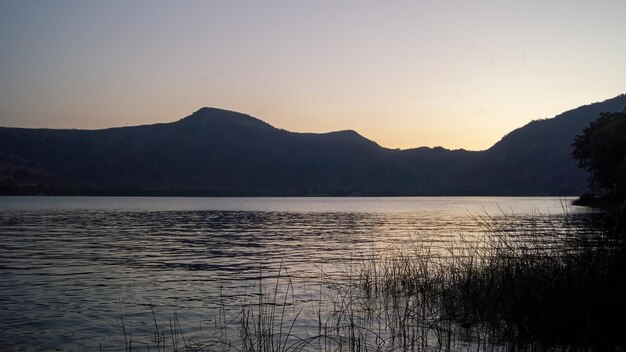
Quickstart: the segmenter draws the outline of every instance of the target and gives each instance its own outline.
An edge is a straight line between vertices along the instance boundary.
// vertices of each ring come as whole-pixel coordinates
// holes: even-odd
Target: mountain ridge
[[[572,138],[602,111],[623,110],[626,105],[626,94],[611,99],[569,110],[550,119],[536,120],[510,132],[485,151],[451,150],[440,147],[422,147],[400,150],[386,148],[352,130],[312,133],[292,132],[277,128],[252,116],[232,111],[214,108],[202,108],[176,122],[92,130],[0,128],[0,194],[127,195],[264,196],[355,196],[458,195],[568,195],[581,193],[585,189],[587,174],[577,167],[570,154]]]

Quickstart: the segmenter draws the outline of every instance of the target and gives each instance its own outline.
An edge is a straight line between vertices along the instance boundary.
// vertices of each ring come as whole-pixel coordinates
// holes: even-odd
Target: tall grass
[[[610,349],[623,346],[626,341],[626,248],[623,241],[623,211],[608,217],[593,226],[601,231],[584,232],[579,230],[561,235],[555,241],[531,228],[521,232],[512,222],[497,222],[484,218],[485,236],[479,240],[466,241],[450,250],[447,256],[433,255],[430,250],[418,244],[412,249],[366,262],[359,278],[359,284],[367,292],[396,300],[411,297],[413,304],[401,320],[424,321],[441,330],[447,328],[448,336],[459,335],[454,329],[459,326],[467,332],[466,337],[472,345],[486,349],[508,348],[523,349]]]
[[[124,317],[123,308],[120,302],[119,306],[120,316],[120,323],[122,328],[124,341],[124,352],[143,351],[152,351],[165,352],[169,351],[174,352],[182,351],[189,352],[209,351],[206,343],[198,341],[195,339],[187,339],[184,333],[176,310],[173,310],[173,316],[169,319],[167,324],[159,324],[156,317],[154,307],[150,305],[151,312],[153,320],[153,334],[149,339],[145,336],[133,336],[133,324],[127,325],[126,321]],[[103,351],[101,343],[98,350]]]
[[[624,243],[624,210],[586,227],[574,226],[561,233],[542,233],[542,226],[520,228],[514,217],[497,219],[486,216],[475,218],[483,225],[484,231],[480,238],[466,237],[447,247],[417,241],[411,245],[372,250],[361,254],[344,270],[344,278],[336,279],[323,274],[317,283],[308,283],[309,287],[316,287],[308,303],[296,298],[294,283],[283,266],[269,279],[261,271],[255,286],[241,296],[237,313],[231,315],[223,302],[215,324],[215,333],[202,343],[185,338],[176,315],[163,330],[154,317],[155,334],[150,349],[160,351],[430,351],[577,350],[610,350],[626,347],[626,247]],[[127,351],[136,350],[144,347],[127,341]]]

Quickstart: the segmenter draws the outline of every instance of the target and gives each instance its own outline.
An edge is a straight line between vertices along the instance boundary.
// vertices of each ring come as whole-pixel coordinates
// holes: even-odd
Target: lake
[[[230,339],[219,327],[236,318],[237,307],[265,284],[271,286],[279,280],[290,280],[286,289],[292,302],[317,302],[323,288],[318,282],[339,282],[362,256],[373,251],[419,243],[443,252],[461,239],[478,238],[485,232],[484,221],[512,223],[513,231],[558,234],[569,233],[589,214],[587,209],[568,205],[572,199],[549,197],[414,197],[392,198],[180,198],[56,197],[0,197],[0,350],[90,350],[119,351],[125,348],[124,326],[136,342],[133,350],[151,337],[155,318],[165,326],[173,320],[188,339],[205,343],[205,349],[212,350],[215,338]],[[302,321],[295,328],[304,330],[308,322]]]

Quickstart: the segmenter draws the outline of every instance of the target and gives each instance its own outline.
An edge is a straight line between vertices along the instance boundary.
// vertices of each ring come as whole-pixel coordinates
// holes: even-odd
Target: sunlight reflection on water
[[[484,229],[475,218],[488,214],[497,219],[506,213],[523,227],[531,223],[535,230],[554,233],[568,230],[569,223],[563,212],[582,213],[584,209],[567,207],[568,199],[552,198],[427,197],[423,198],[136,198],[0,197],[0,350],[33,350],[62,348],[68,350],[96,349],[101,342],[104,349],[120,350],[124,344],[120,318],[120,305],[128,324],[132,324],[136,334],[151,334],[152,318],[149,306],[154,304],[158,316],[167,321],[175,308],[180,317],[182,329],[191,336],[210,334],[218,314],[216,308],[224,304],[238,306],[242,297],[251,293],[261,275],[271,280],[279,274],[293,280],[296,300],[315,301],[319,290],[314,284],[322,274],[339,279],[355,258],[373,248],[386,248],[416,241],[443,248],[451,246],[460,236],[480,235]],[[550,214],[547,220],[537,221],[537,214]]]

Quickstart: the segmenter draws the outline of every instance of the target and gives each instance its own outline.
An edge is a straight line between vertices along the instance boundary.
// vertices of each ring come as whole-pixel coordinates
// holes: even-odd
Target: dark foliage
[[[579,166],[588,170],[591,174],[590,183],[592,188],[601,190],[609,198],[626,199],[626,109],[622,112],[608,113],[602,113],[598,119],[591,122],[575,140],[572,146],[574,147],[573,154],[577,161]]]
[[[422,323],[432,328],[452,321],[448,331],[458,326],[464,330],[475,344],[471,351],[607,351],[624,349],[626,337],[623,321],[626,311],[626,257],[624,207],[604,213],[597,213],[592,216],[571,214],[567,220],[573,231],[558,235],[531,227],[522,230],[515,221],[496,221],[492,218],[484,218],[486,235],[483,241],[460,242],[448,250],[449,256],[438,256],[431,252],[432,248],[417,245],[413,248],[400,248],[390,255],[381,255],[364,264],[357,283],[373,297],[382,296],[394,302],[408,302],[402,320]]]

